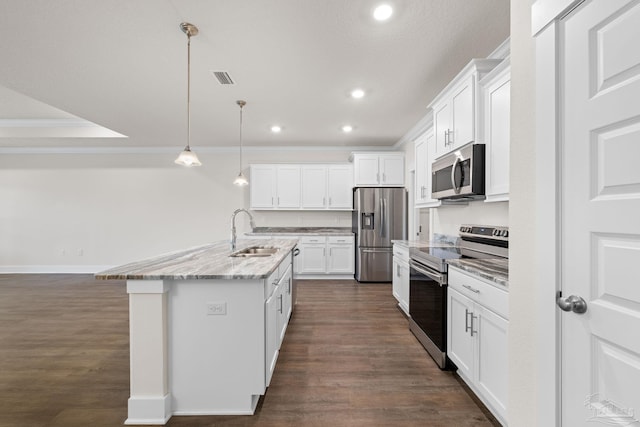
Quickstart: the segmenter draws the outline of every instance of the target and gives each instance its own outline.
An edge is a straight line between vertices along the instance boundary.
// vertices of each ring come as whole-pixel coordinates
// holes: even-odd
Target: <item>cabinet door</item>
[[[301,167],[302,183],[302,208],[323,209],[327,207],[327,167],[320,165],[307,165]]]
[[[291,274],[289,269],[283,278],[282,278],[278,287],[277,316],[277,343],[279,349],[284,337],[288,323],[290,312],[291,314]]]
[[[265,303],[265,356],[266,354],[265,362],[266,386],[269,385],[275,366],[278,355],[279,344],[278,331],[278,312],[279,294],[277,286],[270,298],[269,297]]]
[[[409,314],[409,300],[410,278],[410,270],[409,265],[405,262],[401,262],[400,265],[400,306],[408,316]]]
[[[354,274],[354,260],[355,256],[354,251],[354,246],[350,244],[329,244],[328,247],[329,254],[328,256],[327,273],[332,274]]]
[[[474,141],[475,137],[475,116],[474,77],[470,76],[464,83],[457,87],[452,96],[451,104],[452,112],[452,122],[451,127],[453,131],[452,138],[450,141],[450,149],[455,149],[470,142]]]
[[[299,245],[300,253],[298,256],[299,261],[299,270],[300,274],[324,274],[326,271],[326,247],[325,243],[305,243]]]
[[[328,199],[328,209],[353,209],[353,168],[349,165],[341,165],[339,166],[328,166],[328,189],[327,193]]]
[[[379,160],[380,168],[380,181],[383,186],[404,186],[404,156],[392,155],[381,155]]]
[[[275,207],[276,187],[276,165],[250,165],[250,205],[251,209],[271,209]]]
[[[422,134],[415,142],[415,203],[418,204],[424,203],[427,197],[427,190],[430,195],[431,189],[427,187],[427,178],[426,176],[428,159],[427,154],[427,150],[426,135]]]
[[[299,208],[301,204],[300,170],[300,166],[296,165],[277,165],[277,201],[276,206],[279,208]]]
[[[475,339],[477,328],[477,319],[473,318],[474,314],[474,305],[472,301],[449,286],[448,291],[448,321],[447,328],[448,340],[447,348],[448,356],[458,368],[459,373],[468,381],[473,381],[474,367],[474,353]],[[470,335],[473,326],[474,336]]]
[[[449,151],[449,137],[451,129],[451,106],[448,101],[434,106],[434,130],[437,156],[439,156]]]
[[[502,419],[506,419],[507,391],[507,384],[508,380],[507,369],[508,362],[507,358],[508,348],[507,334],[508,328],[508,321],[482,306],[476,304],[476,310],[478,317],[478,347],[477,352],[478,356],[476,380],[481,393],[488,402],[490,407],[498,412]]]
[[[379,155],[356,154],[354,157],[354,176],[355,186],[375,186],[380,183],[379,168]]]
[[[401,302],[401,286],[402,288],[401,279],[401,268],[400,261],[395,256],[393,259],[393,264],[392,287],[392,291],[393,295],[400,304]]]
[[[425,187],[426,185],[425,198],[424,203],[430,206],[438,206],[442,203],[438,200],[432,198],[432,164],[437,156],[436,148],[435,135],[434,133],[429,133],[426,138],[427,152],[427,161],[425,175]]]
[[[510,75],[508,71],[503,74],[495,81],[487,85],[483,92],[484,98],[484,111],[485,117],[484,140],[487,152],[486,159],[486,191],[487,201],[508,201],[509,189],[509,158],[510,136]]]

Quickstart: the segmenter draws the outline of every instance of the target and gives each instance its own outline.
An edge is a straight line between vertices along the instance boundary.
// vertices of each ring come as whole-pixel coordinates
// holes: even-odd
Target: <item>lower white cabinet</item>
[[[300,252],[298,256],[297,264],[298,270],[295,272],[301,276],[308,275],[352,275],[354,272],[354,263],[355,257],[353,236],[301,236],[298,245]]]
[[[508,295],[506,291],[497,287],[489,282],[450,266],[448,277],[448,300],[447,349],[448,356],[457,367],[459,375],[501,423],[506,426],[507,402],[507,367]]]
[[[407,316],[409,316],[409,293],[410,281],[409,258],[409,252],[407,248],[401,247],[396,244],[393,250],[394,255],[393,260],[393,267],[392,290],[394,296],[398,302],[400,307]]]
[[[276,363],[279,354],[279,350],[285,334],[292,310],[292,268],[290,258],[287,258],[280,266],[267,280],[265,284],[265,292],[267,296],[265,303],[265,372],[266,374],[265,383],[267,387],[269,385]]]

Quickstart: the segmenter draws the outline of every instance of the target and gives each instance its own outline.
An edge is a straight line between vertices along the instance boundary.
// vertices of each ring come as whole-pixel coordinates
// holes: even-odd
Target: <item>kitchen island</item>
[[[126,280],[129,297],[130,345],[130,394],[126,424],[165,424],[172,415],[224,415],[253,414],[259,399],[268,387],[292,308],[292,252],[297,243],[297,239],[238,240],[238,249],[232,252],[228,242],[218,242],[167,254],[117,267],[96,274],[96,280]]]

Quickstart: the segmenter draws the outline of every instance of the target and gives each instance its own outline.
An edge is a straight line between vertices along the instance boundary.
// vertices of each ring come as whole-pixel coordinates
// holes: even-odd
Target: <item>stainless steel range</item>
[[[410,249],[410,269],[409,328],[436,362],[441,369],[446,369],[448,365],[446,356],[447,291],[447,260],[465,258],[508,258],[508,228],[500,226],[462,225],[459,230],[460,244],[456,246],[434,243],[424,247]]]

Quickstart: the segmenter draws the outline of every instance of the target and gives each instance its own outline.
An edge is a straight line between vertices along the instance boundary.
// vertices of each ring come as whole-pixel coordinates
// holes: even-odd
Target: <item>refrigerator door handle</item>
[[[380,235],[381,237],[385,237],[385,224],[386,218],[384,206],[385,205],[384,200],[383,198],[380,198]]]

